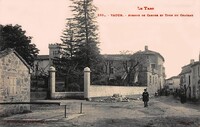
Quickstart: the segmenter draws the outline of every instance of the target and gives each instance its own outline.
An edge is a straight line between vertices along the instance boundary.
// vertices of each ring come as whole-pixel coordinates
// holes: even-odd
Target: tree
[[[3,26],[2,24],[1,29],[1,35],[2,37],[1,48],[0,50],[3,50],[8,48],[12,48],[19,53],[20,56],[31,66],[33,66],[34,60],[34,59],[37,55],[39,52],[39,51],[36,47],[36,45],[31,43],[31,41],[32,37],[24,35],[26,34],[26,31],[22,30],[21,26],[19,25],[7,25]]]
[[[147,63],[146,62],[144,58],[141,54],[134,53],[129,51],[121,51],[121,54],[124,55],[128,55],[130,59],[128,60],[126,60],[122,61],[123,68],[125,71],[125,73],[122,77],[122,78],[124,81],[125,85],[130,85],[138,82],[138,79],[139,69],[141,69],[143,65],[143,63]]]
[[[101,68],[99,63],[100,63],[102,58],[98,47],[99,41],[98,36],[98,32],[97,34],[98,28],[95,13],[97,8],[92,4],[93,0],[71,0],[72,4],[70,7],[73,14],[73,18],[67,18],[67,22],[65,28],[61,37],[62,42],[66,46],[63,57],[54,59],[54,63],[56,66],[56,68],[60,74],[61,75],[66,77],[66,81],[67,83],[65,87],[66,90],[67,88],[67,84],[72,83],[77,83],[78,81],[78,84],[83,85],[79,82],[82,82],[83,78],[83,69],[86,67],[90,67],[93,73],[92,78],[92,79],[96,79],[100,73]]]
[[[73,59],[75,56],[76,50],[77,52],[78,47],[77,43],[74,37],[74,35],[76,32],[75,23],[74,25],[73,19],[69,18],[68,17],[66,27],[64,31],[63,32],[63,36],[62,34],[61,39],[64,45],[68,45],[67,46],[65,49],[65,50],[64,54],[65,58],[69,59]]]
[[[95,70],[98,64],[101,60],[101,57],[100,52],[98,47],[99,43],[98,34],[98,28],[95,14],[97,9],[93,4],[93,0],[71,0],[72,2],[72,6],[70,6],[72,9],[73,15],[74,17],[72,18],[75,29],[74,32],[74,40],[77,46],[77,48],[75,52],[76,61],[78,61],[78,66],[82,71],[84,67],[89,67],[93,70]]]

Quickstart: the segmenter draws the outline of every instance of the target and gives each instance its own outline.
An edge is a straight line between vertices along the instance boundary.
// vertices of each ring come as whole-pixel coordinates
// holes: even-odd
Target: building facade
[[[160,54],[154,51],[149,50],[147,45],[146,47],[145,45],[145,50],[143,51],[139,51],[135,53],[132,55],[104,55],[105,63],[104,70],[109,80],[130,80],[129,84],[133,85],[140,86],[147,86],[150,93],[154,93],[163,88],[163,87],[165,80],[165,75],[164,58]]]
[[[191,86],[192,82],[191,77],[191,65],[193,64],[194,60],[192,60],[191,59],[190,64],[183,66],[182,69],[181,73],[179,74],[180,76],[180,89],[185,91],[183,92],[185,93],[187,98],[191,98],[192,93],[191,92]]]
[[[32,70],[29,66],[17,52],[11,49],[6,49],[8,50],[1,51],[0,54],[0,101],[3,102],[30,102],[30,76],[32,72]],[[30,105],[0,105],[0,109],[1,115],[7,115],[24,112],[30,110]]]
[[[113,54],[112,55],[110,54],[107,54],[103,55],[104,60],[104,64],[103,69],[106,76],[104,77],[108,78],[105,80],[111,81],[111,82],[115,80],[122,80],[122,83],[124,83],[123,82],[126,78],[127,77],[127,73],[126,69],[128,69],[129,65],[128,66],[130,59],[130,55]],[[118,84],[118,85],[122,85],[122,84]]]
[[[45,76],[48,75],[49,72],[48,71],[50,66],[53,64],[52,61],[53,58],[60,58],[64,56],[64,48],[66,48],[66,46],[62,44],[54,43],[56,44],[49,44],[49,55],[38,55],[34,62],[34,71],[33,75],[41,76]]]
[[[100,83],[105,83],[108,85],[131,85],[144,86],[148,86],[148,91],[152,93],[156,92],[158,90],[163,88],[165,77],[164,57],[157,52],[149,50],[147,45],[146,47],[145,45],[145,50],[143,51],[139,51],[133,54],[107,54],[103,55],[104,60],[104,64],[103,68],[104,74],[103,78]],[[60,58],[64,55],[61,53],[65,50],[63,50],[63,45],[57,44],[50,44],[49,47],[49,55],[43,56],[38,56],[38,59],[36,59],[34,68],[41,68],[38,70],[44,70],[42,71],[48,73],[48,69],[49,67],[52,63],[52,59],[56,57]],[[41,72],[37,72],[38,75]],[[49,62],[48,60],[47,56],[48,58],[49,56]]]
[[[49,61],[49,55],[38,55],[36,59],[35,57],[34,64],[34,70],[33,75],[44,76],[48,75],[48,71],[50,66]]]
[[[191,97],[198,100],[200,99],[200,61],[199,61],[195,63],[191,66],[191,81],[192,79],[191,86]]]
[[[190,62],[190,64],[183,66],[182,69],[181,73],[179,74],[180,76],[180,88],[185,91],[186,97],[189,99],[193,99],[198,100],[200,99],[200,53],[199,56],[199,60],[195,62],[193,58]]]
[[[53,64],[52,61],[53,58],[62,58],[65,54],[65,50],[63,49],[68,47],[67,46],[63,44],[56,43],[54,44],[49,44],[49,64],[52,65]]]
[[[139,65],[138,76],[138,81],[142,83],[142,84],[146,84],[148,87],[148,91],[152,93],[154,93],[163,88],[165,81],[165,76],[166,78],[165,72],[164,61],[165,61],[163,56],[159,53],[154,51],[149,50],[147,45],[146,47],[145,45],[145,49],[144,51],[140,51],[134,54],[134,56],[138,58],[141,62],[140,67]]]
[[[173,76],[173,77],[166,79],[165,82],[164,88],[170,91],[170,93],[172,93],[177,92],[180,88],[180,76]]]

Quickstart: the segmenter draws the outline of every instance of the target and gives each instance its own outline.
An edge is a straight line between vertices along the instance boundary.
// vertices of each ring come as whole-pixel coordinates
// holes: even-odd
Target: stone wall
[[[30,71],[29,69],[14,52],[12,52],[0,58],[0,101],[3,102],[30,102]],[[7,115],[24,112],[30,110],[30,106],[28,105],[1,105],[0,110],[1,108],[1,115],[7,116]]]
[[[36,92],[31,92],[30,95],[30,99],[33,100],[43,100],[47,99],[47,91],[38,92],[40,91]]]

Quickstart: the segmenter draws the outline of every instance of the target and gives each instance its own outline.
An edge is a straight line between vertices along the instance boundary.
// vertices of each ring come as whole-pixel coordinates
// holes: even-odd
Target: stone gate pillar
[[[50,90],[50,97],[51,99],[54,98],[55,90],[55,85],[56,81],[55,74],[56,70],[52,65],[49,69],[50,80],[48,81],[50,81],[49,84],[50,88],[49,86]]]
[[[89,67],[85,67],[87,68],[84,68],[84,97],[85,99],[89,99],[90,97],[89,93],[90,81],[90,74],[91,72]]]

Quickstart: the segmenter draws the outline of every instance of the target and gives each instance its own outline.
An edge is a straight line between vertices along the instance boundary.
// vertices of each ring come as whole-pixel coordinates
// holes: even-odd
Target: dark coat
[[[149,101],[149,93],[147,92],[143,92],[142,97],[143,97],[143,101]]]

